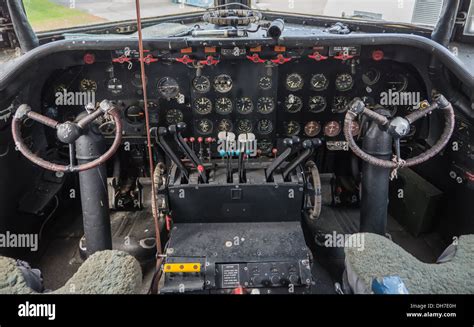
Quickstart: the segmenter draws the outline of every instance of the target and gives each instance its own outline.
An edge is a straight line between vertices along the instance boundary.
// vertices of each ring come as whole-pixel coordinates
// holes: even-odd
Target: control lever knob
[[[170,125],[168,128],[168,129],[171,134],[175,134],[177,133],[177,129],[176,125]]]
[[[176,124],[176,128],[178,132],[182,132],[183,131],[187,128],[187,124],[184,122],[180,122]]]
[[[165,135],[169,132],[168,131],[166,127],[159,127],[158,130],[158,134],[161,136]]]
[[[300,137],[296,136],[292,136],[291,138],[293,142],[294,145],[300,144],[301,142],[301,141]]]
[[[292,139],[290,138],[286,138],[283,140],[283,144],[287,147],[289,148],[293,146],[294,144]]]

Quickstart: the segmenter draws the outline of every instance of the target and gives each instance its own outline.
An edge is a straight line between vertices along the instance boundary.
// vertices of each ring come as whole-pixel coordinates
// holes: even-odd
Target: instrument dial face
[[[301,128],[297,121],[290,121],[289,122],[285,122],[283,123],[285,131],[285,134],[288,136],[294,136],[300,133]]]
[[[221,93],[225,93],[229,92],[232,88],[233,84],[232,78],[228,75],[224,74],[221,74],[216,77],[214,81],[214,87],[217,92]]]
[[[158,93],[162,96],[168,99],[169,99],[173,98],[177,96],[179,92],[179,87],[178,82],[174,79],[170,77],[162,77],[158,82],[157,86],[158,90]]]
[[[97,91],[97,84],[94,80],[88,79],[82,79],[80,83],[80,87],[81,91],[88,92],[93,92]]]
[[[340,91],[347,91],[351,89],[353,87],[354,81],[351,75],[347,73],[343,73],[345,74],[341,74],[336,77],[335,85],[337,90]]]
[[[258,83],[259,87],[264,90],[267,90],[271,88],[272,86],[272,78],[268,76],[265,76],[261,77]]]
[[[258,151],[259,149],[262,154],[270,154],[273,148],[273,145],[271,141],[267,139],[263,139],[258,142]]]
[[[123,90],[123,86],[120,80],[116,78],[111,78],[107,83],[107,90],[112,93],[115,94],[120,94],[122,91]]]
[[[228,132],[232,131],[233,127],[231,120],[227,119],[223,119],[219,122],[218,126],[218,130],[221,132],[222,131]]]
[[[211,113],[212,109],[212,104],[211,100],[205,97],[202,97],[195,100],[193,105],[195,112],[201,115],[205,115]]]
[[[352,124],[351,128],[351,132],[352,136],[356,136],[359,135],[360,131],[360,126],[358,122],[357,121],[353,121]]]
[[[341,131],[341,126],[338,122],[334,121],[329,121],[324,127],[324,135],[328,136],[329,137],[334,137],[338,135]]]
[[[257,111],[262,114],[268,114],[274,111],[275,105],[273,99],[270,97],[262,97],[258,99],[257,106]]]
[[[288,75],[286,79],[286,86],[288,90],[292,91],[296,91],[302,89],[304,82],[303,78],[300,74],[296,73],[291,73],[293,74]]]
[[[387,90],[391,90],[393,92],[402,92],[406,90],[408,86],[408,80],[406,76],[400,73],[396,73],[398,74],[391,74],[387,77],[386,88]]]
[[[196,91],[200,93],[205,93],[209,91],[211,86],[211,83],[208,77],[202,75],[194,78],[192,83],[195,90]]]
[[[182,112],[180,110],[176,109],[169,109],[166,115],[166,123],[167,121],[168,125],[172,125],[177,124],[183,121],[184,116]]]
[[[141,74],[139,73],[135,73],[131,82],[134,87],[142,89],[142,83]],[[147,85],[148,80],[146,76],[145,78],[145,82]]]
[[[249,119],[242,119],[237,122],[237,129],[239,133],[248,133],[252,132],[253,128],[252,123]]]
[[[308,137],[314,137],[319,134],[321,130],[321,125],[317,122],[315,121],[311,121],[306,124],[304,129],[305,133]]]
[[[285,105],[286,111],[290,113],[294,113],[298,112],[302,109],[303,103],[301,98],[297,96],[290,94],[285,100]]]
[[[316,91],[321,91],[327,89],[328,85],[329,85],[329,81],[324,74],[317,74],[313,75],[310,82],[311,84],[312,89]]]
[[[326,97],[321,96],[317,95],[319,96],[314,96],[310,97],[309,102],[309,111],[313,113],[317,113],[321,112],[325,110],[327,106],[327,102],[325,98]]]
[[[226,97],[222,97],[217,99],[215,105],[216,111],[217,113],[222,115],[226,115],[231,113],[233,109],[233,105],[232,100]]]
[[[263,135],[270,134],[273,130],[273,124],[271,120],[265,119],[261,119],[257,124],[257,130],[259,134],[265,134]]]
[[[139,124],[143,122],[145,117],[145,113],[142,107],[136,105],[132,105],[125,110],[125,117],[128,122],[132,124]]]
[[[236,108],[238,113],[243,114],[250,114],[253,110],[253,104],[252,100],[248,97],[243,97],[239,99],[238,99],[236,103]]]
[[[347,105],[348,105],[350,101],[349,98],[348,98],[344,96],[336,96],[335,98],[334,96],[333,109],[332,111],[335,113],[343,113],[347,111]]]
[[[212,133],[213,129],[213,124],[211,120],[207,119],[202,119],[198,121],[196,125],[197,130],[200,134],[207,135]]]
[[[374,85],[380,80],[381,74],[378,70],[374,68],[371,68],[365,72],[362,76],[362,80],[366,85],[370,86]]]

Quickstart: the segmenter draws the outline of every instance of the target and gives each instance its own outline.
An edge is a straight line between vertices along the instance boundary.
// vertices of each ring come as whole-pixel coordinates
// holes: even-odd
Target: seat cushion
[[[355,293],[372,293],[371,288],[373,279],[391,276],[399,276],[411,294],[474,294],[474,235],[466,235],[459,238],[455,254],[450,261],[438,264],[428,264],[420,261],[390,240],[380,235],[365,233],[352,235],[351,238],[359,237],[363,240],[364,248],[345,247],[345,259],[346,277],[350,287]]]

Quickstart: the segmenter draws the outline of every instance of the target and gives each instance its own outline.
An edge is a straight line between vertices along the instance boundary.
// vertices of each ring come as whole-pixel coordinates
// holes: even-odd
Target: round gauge
[[[290,113],[294,113],[298,112],[302,109],[303,103],[300,97],[296,96],[290,94],[285,100],[285,105],[286,111]]]
[[[112,93],[115,94],[120,94],[122,91],[123,90],[123,86],[120,80],[116,78],[111,78],[107,83],[107,90]]]
[[[181,111],[177,109],[169,109],[166,115],[166,123],[167,121],[168,125],[172,125],[177,124],[183,121],[184,116],[182,112],[183,111]]]
[[[358,122],[354,121],[353,120],[351,128],[351,132],[352,136],[356,136],[359,135],[360,131],[360,126]]]
[[[227,119],[223,119],[219,122],[218,126],[218,130],[221,132],[222,131],[229,132],[233,129],[233,125],[231,121],[232,120]]]
[[[81,91],[88,92],[95,92],[97,89],[97,84],[94,80],[88,79],[82,79],[80,83],[80,87]]]
[[[233,109],[233,104],[230,98],[222,97],[217,99],[215,105],[216,111],[217,113],[222,115],[226,115],[231,113]]]
[[[325,98],[326,97],[321,96],[317,95],[319,96],[314,96],[310,97],[309,102],[309,111],[313,113],[317,113],[321,112],[325,110],[327,106],[327,102]]]
[[[353,86],[354,82],[352,76],[349,74],[348,73],[344,73],[337,76],[335,82],[336,89],[339,91],[346,91],[350,90]]]
[[[272,81],[271,77],[267,76],[264,76],[260,78],[258,84],[261,89],[266,90],[270,89],[272,85]]]
[[[273,99],[270,97],[262,97],[258,99],[257,106],[257,111],[262,114],[267,114],[271,113],[274,109],[275,105]]]
[[[233,84],[232,78],[229,75],[223,74],[217,76],[214,80],[214,87],[216,91],[221,93],[225,93],[229,92],[232,88]]]
[[[207,119],[200,119],[196,124],[196,128],[199,133],[205,135],[211,134],[213,130],[213,124],[211,120]]]
[[[136,105],[132,105],[125,110],[125,117],[128,122],[132,124],[138,124],[142,123],[145,118],[145,113],[142,107]]]
[[[107,136],[113,135],[115,133],[116,129],[115,123],[112,121],[105,121],[104,123],[100,124],[98,128],[102,135]]]
[[[311,83],[311,87],[316,91],[320,91],[324,90],[328,87],[329,83],[329,81],[324,74],[316,74],[312,76],[310,83]]]
[[[252,100],[248,97],[243,97],[239,99],[238,99],[236,103],[236,108],[238,113],[243,114],[248,114],[252,112],[253,110],[253,104]]]
[[[350,103],[349,98],[348,98],[344,96],[335,96],[334,99],[333,103],[333,107],[332,111],[335,113],[343,113],[347,111],[347,105]]]
[[[324,127],[324,135],[328,136],[329,137],[334,137],[338,135],[341,131],[341,127],[339,123],[335,121],[329,121]]]
[[[270,134],[273,130],[273,124],[271,120],[265,119],[261,119],[257,124],[257,132],[260,134],[265,134],[263,135]]]
[[[252,132],[253,128],[252,123],[250,120],[246,119],[242,119],[237,122],[237,129],[239,133],[248,133]]]
[[[142,83],[141,74],[139,73],[135,73],[131,81],[132,85],[137,88],[142,88]],[[145,81],[147,84],[148,80],[147,77],[145,77]]]
[[[321,126],[318,122],[314,121],[309,121],[305,126],[304,130],[305,134],[309,137],[314,137],[319,134],[321,130]]]
[[[205,76],[201,75],[194,78],[192,83],[193,85],[193,87],[197,92],[204,93],[208,92],[210,90],[211,84],[209,78]]]
[[[304,85],[304,81],[301,75],[297,73],[293,73],[289,75],[288,75],[286,79],[286,86],[288,90],[292,91],[296,91],[302,89],[303,85]]]
[[[374,68],[371,68],[365,72],[362,76],[362,80],[366,85],[371,86],[376,84],[380,79],[381,74],[378,70]]]
[[[299,124],[295,121],[291,121],[283,123],[286,136],[294,136],[298,134],[299,134],[301,128]]]
[[[176,97],[178,94],[180,89],[179,88],[178,82],[174,79],[170,77],[164,77],[159,80],[157,85],[158,93],[165,98],[170,99]]]
[[[201,98],[196,99],[193,106],[195,111],[199,114],[203,115],[211,113],[212,109],[212,104],[211,100],[205,97],[201,97]]]
[[[387,77],[386,88],[387,90],[391,90],[393,92],[401,92],[405,91],[408,86],[408,80],[406,76],[400,73],[396,73],[398,74],[391,74]]]
[[[263,140],[258,141],[258,150],[263,154],[270,154],[273,148],[273,144],[270,140],[266,139],[261,139]]]

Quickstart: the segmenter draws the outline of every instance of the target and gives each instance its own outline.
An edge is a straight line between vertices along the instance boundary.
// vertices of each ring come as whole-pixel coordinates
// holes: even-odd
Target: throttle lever
[[[277,168],[281,166],[281,165],[293,152],[293,146],[294,144],[292,139],[290,138],[286,138],[283,140],[283,144],[287,147],[270,165],[266,170],[266,178],[267,182],[271,182],[273,179],[273,175]]]
[[[288,177],[291,172],[298,166],[308,159],[313,153],[316,148],[322,145],[322,141],[318,138],[313,138],[315,139],[311,139],[305,140],[302,144],[302,146],[305,150],[298,155],[294,160],[290,162],[283,172],[283,177],[286,181]]]
[[[166,127],[159,127],[158,129],[156,128],[152,128],[150,132],[155,135],[158,144],[163,150],[173,163],[178,167],[180,171],[185,177],[188,182],[189,180],[189,174],[187,170],[184,166],[181,161],[174,152],[168,144],[164,137],[164,136],[168,134],[168,131]]]

